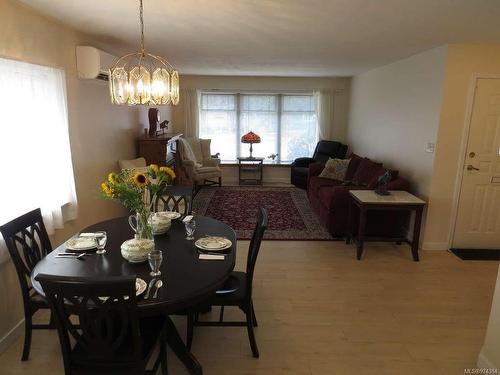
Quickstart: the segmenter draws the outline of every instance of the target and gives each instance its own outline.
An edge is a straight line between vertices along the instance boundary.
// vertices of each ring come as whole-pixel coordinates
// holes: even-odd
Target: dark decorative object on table
[[[377,186],[375,190],[374,190],[376,194],[385,196],[386,195],[390,195],[390,193],[388,190],[388,184],[391,180],[391,173],[390,171],[386,171],[383,175],[378,178]]]
[[[166,129],[168,130],[167,125],[168,127],[169,122],[170,121],[166,120],[160,123],[160,113],[158,109],[156,108],[151,108],[148,110],[149,126],[149,136],[151,137],[155,137],[159,135],[164,134]]]
[[[250,154],[249,158],[253,158],[252,154],[253,150],[253,144],[255,143],[259,143],[262,141],[261,140],[260,136],[250,131],[242,136],[241,138],[241,142],[244,143],[249,143],[250,145]]]
[[[273,160],[274,162],[275,160],[278,156],[280,154],[274,154],[274,153],[270,155],[266,158]]]

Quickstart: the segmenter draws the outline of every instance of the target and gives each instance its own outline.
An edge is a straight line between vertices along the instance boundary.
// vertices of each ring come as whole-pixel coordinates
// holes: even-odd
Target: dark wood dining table
[[[163,252],[163,261],[160,269],[163,286],[159,290],[156,298],[143,299],[143,295],[138,298],[138,304],[141,314],[148,315],[178,313],[201,302],[221,287],[234,269],[236,256],[236,236],[233,229],[220,221],[207,217],[195,216],[196,224],[195,238],[210,235],[224,236],[233,242],[230,251],[222,260],[199,260],[199,253],[194,240],[187,240],[184,225],[180,220],[174,220],[171,227],[166,234],[155,236],[155,248]],[[108,276],[136,275],[149,283],[152,278],[149,274],[150,270],[148,263],[130,263],[121,256],[120,247],[124,241],[133,237],[134,233],[128,223],[128,217],[122,217],[101,222],[85,228],[82,232],[107,231],[106,253],[89,255],[80,260],[73,258],[56,258],[57,253],[66,251],[64,244],[55,249],[39,262],[32,272],[31,279],[34,289],[44,296],[41,286],[34,278],[39,274],[59,276],[88,277],[90,283],[93,278],[100,278]],[[187,349],[172,321],[168,317],[168,344],[183,363],[191,374],[202,374],[202,367],[196,359]]]

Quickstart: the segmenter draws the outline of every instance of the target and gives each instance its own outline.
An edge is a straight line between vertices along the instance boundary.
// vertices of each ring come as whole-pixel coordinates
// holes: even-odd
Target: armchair
[[[313,157],[305,157],[297,158],[291,165],[291,183],[297,187],[305,189],[307,188],[308,169],[310,164],[317,162],[324,163],[330,158],[335,158],[344,159],[347,152],[348,146],[336,141],[327,141],[323,140],[318,142],[314,152]]]
[[[214,157],[210,154],[210,139],[186,138],[179,138],[177,142],[176,164],[176,169],[177,173],[180,178],[180,184],[185,184],[194,185],[196,191],[199,187],[209,185],[216,185],[221,186],[221,180],[222,172],[220,168],[220,158]]]

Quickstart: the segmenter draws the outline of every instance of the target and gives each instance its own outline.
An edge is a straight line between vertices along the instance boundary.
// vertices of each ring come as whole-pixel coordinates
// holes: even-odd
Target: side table
[[[352,228],[353,218],[353,206],[357,206],[360,212],[359,219],[358,231],[356,240],[357,244],[357,259],[360,260],[363,252],[363,246],[365,241],[388,241],[407,242],[411,247],[412,255],[414,261],[419,261],[419,255],[418,255],[420,231],[423,209],[426,204],[423,200],[405,191],[390,191],[390,195],[382,196],[377,194],[372,190],[350,190],[349,220],[348,222],[349,232],[346,242],[349,243],[354,236]],[[366,229],[367,210],[406,211],[416,211],[415,220],[413,228],[413,237],[411,241],[405,236],[397,237],[371,237],[365,235]]]
[[[262,184],[263,174],[263,164],[264,158],[258,157],[238,157],[238,168],[239,184]],[[245,173],[254,175],[254,178],[244,177]]]

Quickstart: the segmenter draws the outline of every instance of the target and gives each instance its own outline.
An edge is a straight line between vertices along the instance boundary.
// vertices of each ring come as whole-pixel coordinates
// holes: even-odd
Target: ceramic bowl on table
[[[155,213],[151,215],[151,217],[150,222],[153,230],[153,234],[156,235],[160,235],[165,233],[170,229],[171,225],[171,219],[167,216],[163,215],[159,213]]]
[[[125,241],[121,246],[121,253],[124,258],[131,263],[140,263],[146,261],[149,253],[154,250],[155,244],[153,240],[149,239],[142,239],[137,237],[136,234],[135,238]]]

